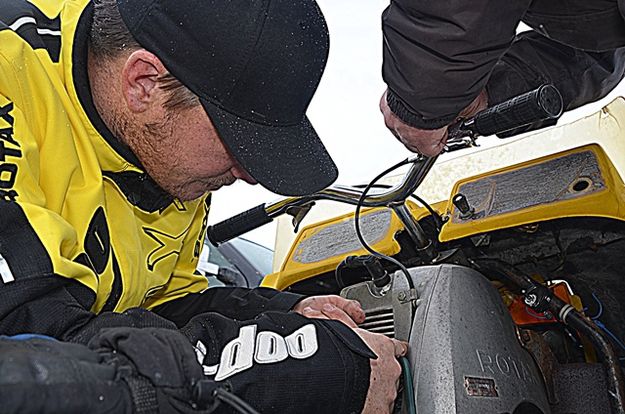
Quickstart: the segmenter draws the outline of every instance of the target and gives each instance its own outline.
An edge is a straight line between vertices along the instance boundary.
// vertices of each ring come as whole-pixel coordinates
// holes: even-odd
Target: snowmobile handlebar
[[[316,200],[330,200],[355,205],[359,203],[364,207],[380,207],[403,201],[418,188],[427,175],[437,158],[417,154],[405,160],[405,164],[412,164],[409,170],[399,184],[386,191],[368,195],[361,201],[362,189],[348,186],[334,185],[311,195],[285,198],[271,203],[262,204],[209,227],[207,233],[211,243],[218,245],[270,222],[275,218],[285,213],[293,215],[296,227],[310,209]],[[456,123],[449,127],[446,151],[453,151],[473,146],[477,137],[503,133],[538,122],[557,118],[562,114],[563,108],[562,98],[559,92],[553,85],[548,84],[488,108],[467,119],[459,119]]]

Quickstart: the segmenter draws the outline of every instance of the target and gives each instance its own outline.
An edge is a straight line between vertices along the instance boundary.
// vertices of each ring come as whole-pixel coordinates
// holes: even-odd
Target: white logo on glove
[[[203,365],[207,351],[205,345],[199,340],[195,347],[198,361],[203,367],[205,375],[215,375],[215,380],[220,381],[252,367],[254,362],[261,364],[267,364],[280,362],[290,357],[297,359],[306,359],[315,354],[318,349],[318,345],[315,326],[311,323],[300,328],[288,336],[284,337],[273,331],[262,331],[257,334],[257,325],[241,326],[239,335],[223,348],[219,364],[210,366]]]

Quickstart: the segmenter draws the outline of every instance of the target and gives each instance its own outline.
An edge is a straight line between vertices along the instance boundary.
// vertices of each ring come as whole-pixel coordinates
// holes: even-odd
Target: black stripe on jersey
[[[61,48],[60,23],[60,15],[50,19],[32,4],[24,0],[12,0],[0,2],[0,22],[5,24],[0,24],[0,30],[12,29],[30,45],[34,49],[45,49],[53,62],[58,62]]]
[[[53,275],[53,267],[52,262],[43,244],[29,222],[22,208],[15,202],[0,200],[0,253],[8,265],[15,280]]]
[[[121,297],[123,290],[123,285],[121,271],[116,257],[113,250],[112,259],[113,257],[113,268],[114,278],[112,286],[111,291],[108,298],[101,311],[102,312],[113,311],[118,303]]]
[[[103,171],[103,175],[114,182],[130,203],[139,208],[150,213],[163,210],[173,203],[174,198],[164,190],[146,173],[141,173],[133,171],[115,172]]]

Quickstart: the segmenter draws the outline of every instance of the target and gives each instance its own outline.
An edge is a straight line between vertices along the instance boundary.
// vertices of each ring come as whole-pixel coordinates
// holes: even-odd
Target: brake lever
[[[451,152],[472,147],[478,147],[477,140],[478,135],[472,127],[473,122],[473,118],[466,119],[460,118],[448,128],[448,137],[443,152]]]
[[[315,204],[314,200],[305,204],[297,206],[291,206],[286,209],[285,213],[293,217],[292,220],[292,224],[294,228],[294,232],[296,233],[299,231],[299,227],[301,223],[306,216],[310,211]]]

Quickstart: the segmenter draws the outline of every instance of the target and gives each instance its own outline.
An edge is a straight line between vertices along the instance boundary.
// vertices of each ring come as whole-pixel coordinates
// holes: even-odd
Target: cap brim
[[[264,125],[243,119],[226,111],[203,99],[199,99],[224,143],[235,158],[256,181],[271,191],[284,196],[299,196],[311,194],[327,187],[335,181],[338,175],[338,169],[306,116],[300,124],[286,127]]]

